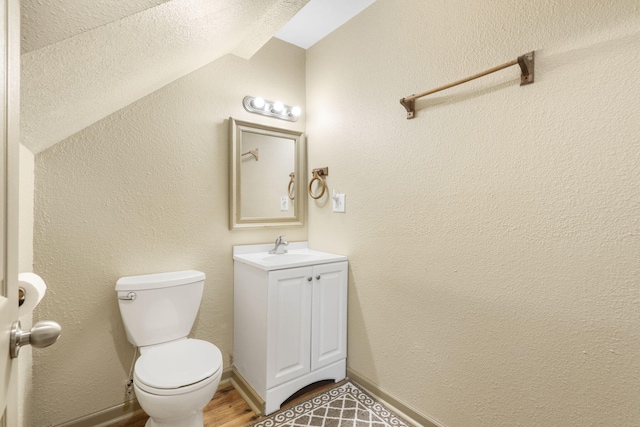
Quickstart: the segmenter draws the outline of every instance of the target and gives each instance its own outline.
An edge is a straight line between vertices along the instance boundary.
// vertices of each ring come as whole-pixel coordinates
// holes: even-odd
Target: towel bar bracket
[[[534,51],[532,51],[523,55],[522,55],[517,58],[518,64],[521,69],[521,81],[520,86],[529,84],[534,83]]]
[[[328,167],[325,167],[321,168],[317,168],[312,170],[312,174],[318,173],[317,174],[317,175],[322,176],[328,176]]]
[[[415,112],[415,100],[408,100],[405,98],[401,98],[400,101],[401,105],[403,105],[407,111],[407,119],[411,119],[414,118]]]

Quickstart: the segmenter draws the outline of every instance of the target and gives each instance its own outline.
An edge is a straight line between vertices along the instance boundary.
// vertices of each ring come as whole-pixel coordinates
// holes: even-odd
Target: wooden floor
[[[210,403],[205,407],[204,414],[204,427],[243,427],[251,423],[258,421],[265,417],[257,417],[240,395],[229,382],[220,386]],[[282,405],[282,409],[292,406],[313,396],[321,393],[337,385],[341,385],[344,381],[337,384],[331,381],[322,381],[306,387],[295,394]],[[142,414],[129,420],[116,423],[109,427],[143,427],[148,419],[147,414]]]

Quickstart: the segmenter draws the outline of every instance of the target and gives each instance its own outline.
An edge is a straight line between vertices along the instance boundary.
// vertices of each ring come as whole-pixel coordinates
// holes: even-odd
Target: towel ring
[[[290,181],[288,185],[288,195],[289,199],[294,200],[295,198],[295,181],[294,183],[295,173],[293,172],[289,175],[290,177]]]
[[[318,171],[319,170],[314,170],[313,173],[313,177],[311,181],[309,183],[308,190],[309,194],[313,199],[317,199],[321,198],[324,194],[326,189],[326,183],[322,177],[323,174]],[[316,195],[313,194],[312,189],[313,182],[317,180],[318,180],[321,188],[320,194],[316,196]]]

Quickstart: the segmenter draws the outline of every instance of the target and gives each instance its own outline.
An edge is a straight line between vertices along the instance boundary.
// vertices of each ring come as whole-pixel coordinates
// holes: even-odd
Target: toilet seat
[[[139,388],[149,393],[159,395],[170,395],[187,393],[196,389],[206,386],[221,374],[222,366],[222,356],[220,350],[210,342],[196,339],[182,339],[153,347],[146,350],[137,360],[134,369],[134,381]]]

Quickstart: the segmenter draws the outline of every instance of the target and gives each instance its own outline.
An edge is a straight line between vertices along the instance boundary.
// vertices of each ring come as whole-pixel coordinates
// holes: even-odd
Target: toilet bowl
[[[172,426],[203,427],[203,409],[212,398],[219,384],[222,370],[222,356],[218,348],[209,342],[193,339],[184,339],[160,345],[144,350],[141,356],[136,362],[134,370],[134,388],[138,401],[145,412],[151,416],[146,427],[167,427]]]
[[[141,354],[134,366],[133,387],[140,406],[150,417],[146,424],[147,427],[203,427],[203,409],[212,398],[219,384],[223,367],[221,351],[213,344],[203,340],[187,338],[196,316],[200,304],[205,276],[201,271],[186,271],[126,277],[119,279],[116,285],[119,305],[128,340],[139,348]]]

